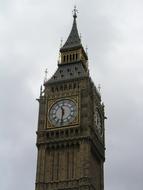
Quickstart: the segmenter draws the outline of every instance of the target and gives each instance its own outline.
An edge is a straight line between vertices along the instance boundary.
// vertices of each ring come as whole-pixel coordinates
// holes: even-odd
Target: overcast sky
[[[143,89],[143,0],[33,0],[0,0],[0,84],[1,88],[0,101],[0,189],[7,190],[33,190],[35,185],[36,161],[37,152],[35,144],[36,140],[36,136],[35,132],[37,128],[38,106],[36,99],[39,95],[39,90],[44,78],[44,70],[48,68],[48,77],[49,79],[57,68],[57,60],[61,37],[65,41],[71,29],[72,21],[72,10],[75,2],[79,10],[78,19],[78,29],[82,36],[82,42],[84,46],[88,46],[90,73],[96,85],[101,84],[101,88],[102,98],[106,107],[106,115],[108,119],[106,122],[106,151],[105,174],[105,190],[143,190]]]

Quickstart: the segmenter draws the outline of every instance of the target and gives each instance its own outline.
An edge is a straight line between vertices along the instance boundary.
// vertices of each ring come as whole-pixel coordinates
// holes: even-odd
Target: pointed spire
[[[76,7],[75,5],[73,12],[73,18],[74,18],[72,27],[71,31],[67,40],[63,46],[64,47],[61,47],[60,51],[63,51],[73,48],[81,47],[82,46],[81,43],[81,39],[80,39],[78,31],[77,26],[76,20],[78,11],[76,8]]]

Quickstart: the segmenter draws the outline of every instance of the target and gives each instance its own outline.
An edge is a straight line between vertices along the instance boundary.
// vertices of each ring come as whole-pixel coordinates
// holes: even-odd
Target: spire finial
[[[48,71],[47,67],[45,71],[44,83],[47,82],[47,77]]]
[[[62,47],[63,43],[63,38],[61,38],[60,45],[60,49]]]
[[[77,17],[78,9],[77,11],[76,5],[74,6],[73,15],[74,19],[78,18]]]
[[[98,88],[99,94],[101,91],[101,86],[102,85],[98,84]]]
[[[88,56],[88,46],[86,44],[86,53]]]

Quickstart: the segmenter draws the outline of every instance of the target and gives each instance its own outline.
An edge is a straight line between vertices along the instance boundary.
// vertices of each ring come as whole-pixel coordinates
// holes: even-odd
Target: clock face
[[[57,127],[64,126],[69,124],[74,121],[75,118],[77,114],[77,107],[74,101],[73,101],[69,99],[58,100],[55,104],[54,103],[50,109],[49,114],[49,119],[52,124]]]

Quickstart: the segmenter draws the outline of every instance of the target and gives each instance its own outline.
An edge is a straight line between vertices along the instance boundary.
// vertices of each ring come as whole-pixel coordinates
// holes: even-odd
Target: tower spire
[[[82,45],[81,41],[81,37],[78,32],[77,25],[77,15],[78,11],[75,5],[74,8],[72,12],[73,14],[73,23],[71,31],[66,41],[62,47],[60,48],[61,62],[60,62],[61,64],[79,62],[81,61],[84,66],[84,67],[87,71],[87,67],[88,67],[86,63],[87,63],[88,57]]]
[[[65,43],[61,48],[60,51],[64,51],[77,47],[81,47],[81,45],[82,47],[81,42],[78,31],[77,26],[76,20],[78,11],[76,7],[77,6],[74,6],[73,13],[73,19],[74,17],[72,28],[70,33]]]

